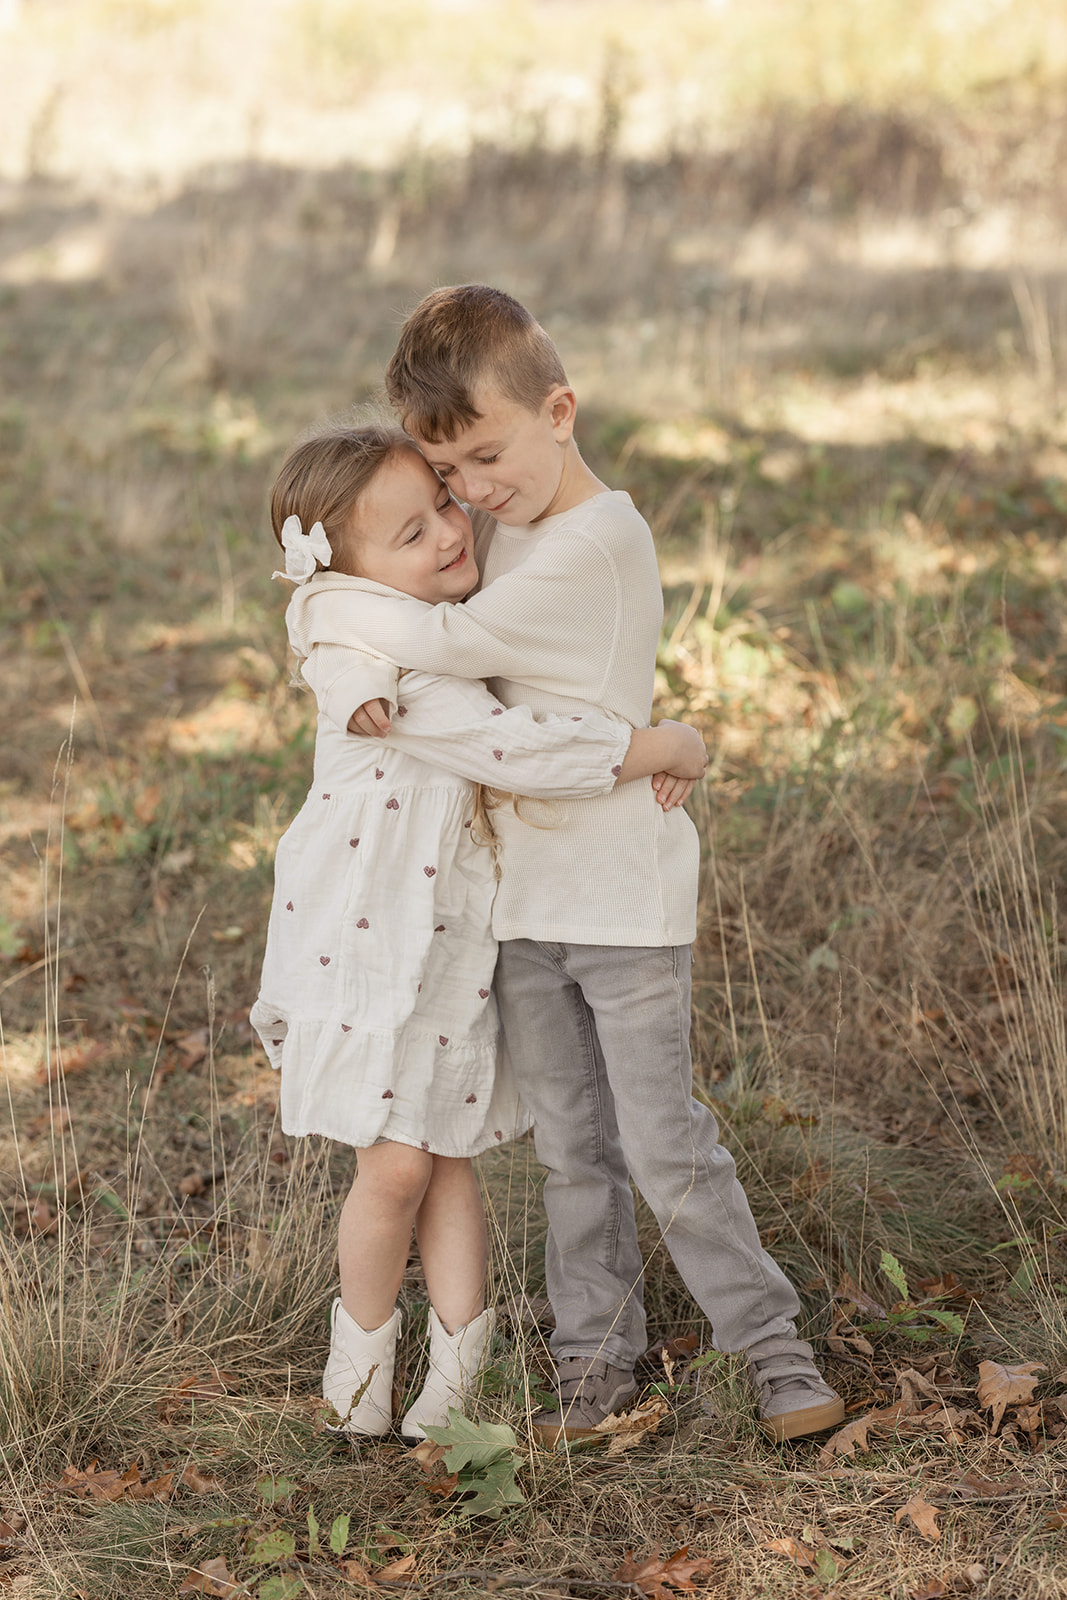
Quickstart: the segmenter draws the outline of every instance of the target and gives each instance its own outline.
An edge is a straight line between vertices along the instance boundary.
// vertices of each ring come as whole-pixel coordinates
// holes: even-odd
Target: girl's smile
[[[431,604],[460,601],[474,588],[478,578],[470,519],[416,448],[402,448],[383,465],[358,500],[333,569],[369,579]]]

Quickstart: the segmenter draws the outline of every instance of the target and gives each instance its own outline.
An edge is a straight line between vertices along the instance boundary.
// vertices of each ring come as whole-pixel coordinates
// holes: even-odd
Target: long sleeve
[[[353,712],[369,700],[380,698],[387,702],[392,713],[398,701],[399,670],[392,663],[350,645],[324,643],[315,645],[301,663],[301,675],[315,694],[320,711],[341,729],[345,730]]]
[[[382,743],[385,749],[392,747],[470,780],[534,798],[561,799],[604,793],[613,787],[630,742],[630,725],[597,715],[555,716],[538,721],[523,704],[506,710],[478,681],[410,672],[401,679],[401,698],[389,736]]]

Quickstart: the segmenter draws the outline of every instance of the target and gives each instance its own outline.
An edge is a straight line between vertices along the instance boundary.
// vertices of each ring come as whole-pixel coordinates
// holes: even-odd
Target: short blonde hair
[[[299,516],[305,534],[320,521],[335,556],[350,557],[345,538],[357,502],[382,467],[405,449],[418,454],[417,444],[399,427],[380,422],[360,425],[336,424],[302,438],[288,452],[271,491],[270,510],[273,532],[280,545],[282,527],[290,514]]]
[[[482,384],[492,383],[508,398],[534,412],[552,389],[568,380],[553,342],[527,309],[507,293],[483,284],[469,284],[436,289],[426,296],[406,320],[385,376],[386,392],[406,428],[420,439],[453,441],[459,431],[482,417],[474,401],[475,390]]]

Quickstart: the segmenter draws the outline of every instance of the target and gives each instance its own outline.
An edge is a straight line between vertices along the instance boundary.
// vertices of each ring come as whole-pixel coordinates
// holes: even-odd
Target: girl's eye
[[[448,510],[453,502],[450,493],[436,509],[438,515],[444,515]]]
[[[420,538],[423,531],[422,527],[419,527],[412,533],[406,542],[408,544],[414,543]]]

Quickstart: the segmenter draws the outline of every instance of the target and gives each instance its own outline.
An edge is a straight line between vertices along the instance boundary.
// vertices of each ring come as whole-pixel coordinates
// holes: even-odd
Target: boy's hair
[[[349,553],[343,550],[344,538],[355,504],[385,463],[405,448],[417,453],[417,445],[399,428],[389,424],[373,423],[361,425],[336,424],[304,437],[289,450],[271,491],[270,508],[273,532],[280,545],[282,527],[289,515],[299,515],[304,533],[308,533],[316,522],[321,522],[335,556]]]
[[[482,417],[474,402],[474,392],[480,384],[491,383],[507,397],[531,411],[537,411],[549,391],[568,380],[552,340],[525,307],[507,293],[482,284],[469,284],[437,289],[426,296],[406,320],[385,377],[386,392],[406,428],[420,439],[453,441],[459,431]]]

